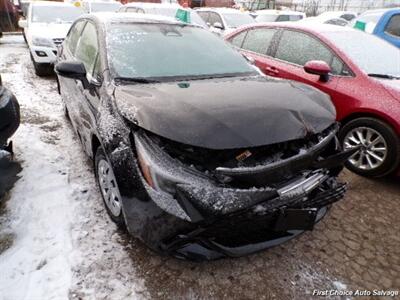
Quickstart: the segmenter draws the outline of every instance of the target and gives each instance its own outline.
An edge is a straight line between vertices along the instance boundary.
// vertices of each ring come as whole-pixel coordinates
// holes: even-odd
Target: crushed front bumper
[[[219,183],[209,175],[201,173],[172,158],[151,139],[144,134],[136,133],[135,138],[136,145],[142,155],[145,154],[148,165],[157,165],[157,174],[169,174],[168,180],[176,180],[174,184],[169,183],[160,185],[156,189],[149,186],[143,176],[141,179],[150,199],[169,216],[173,216],[187,223],[187,227],[174,230],[171,226],[171,232],[163,236],[159,245],[160,250],[180,258],[204,260],[229,256],[234,257],[255,252],[284,242],[307,230],[312,230],[314,226],[325,214],[329,206],[343,197],[346,190],[346,184],[337,182],[336,177],[346,159],[353,154],[354,150],[343,152],[337,149],[322,157],[320,154],[335,137],[335,130],[317,144],[318,146],[293,158],[289,158],[279,163],[279,167],[254,168],[256,176],[264,178],[258,178],[259,186],[237,188]],[[281,174],[281,169],[287,170],[289,179],[269,185],[265,183],[265,177]],[[247,175],[252,177],[251,169],[239,169],[223,170],[224,175],[243,178]],[[162,191],[161,186],[168,186],[169,192]]]

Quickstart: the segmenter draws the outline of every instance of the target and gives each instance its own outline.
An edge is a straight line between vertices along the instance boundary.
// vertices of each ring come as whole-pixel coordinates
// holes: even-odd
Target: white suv
[[[24,28],[24,32],[30,52],[32,61],[35,69],[35,73],[39,76],[49,75],[53,70],[53,65],[56,59],[57,53],[57,46],[62,43],[73,21],[83,13],[82,9],[67,3],[44,1],[33,1],[29,7],[27,19],[19,21],[19,26]]]

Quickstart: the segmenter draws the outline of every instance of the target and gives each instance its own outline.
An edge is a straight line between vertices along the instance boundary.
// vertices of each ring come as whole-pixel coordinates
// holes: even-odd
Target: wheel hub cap
[[[100,189],[106,204],[108,208],[114,216],[118,217],[121,212],[121,198],[115,176],[109,163],[105,160],[100,160],[98,167],[98,174]]]
[[[360,150],[358,151],[349,158],[349,163],[355,167],[362,170],[370,170],[375,169],[381,166],[384,162],[386,158],[387,154],[387,146],[386,142],[384,138],[380,133],[375,130],[371,128],[365,127],[358,127],[348,132],[344,139],[343,146],[345,150],[353,148],[359,146],[361,146]]]

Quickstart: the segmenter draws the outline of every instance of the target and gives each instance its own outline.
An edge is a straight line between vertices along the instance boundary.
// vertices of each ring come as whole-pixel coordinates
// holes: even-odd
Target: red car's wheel
[[[347,123],[341,130],[339,136],[344,149],[349,149],[354,147],[361,146],[360,151],[356,152],[346,163],[346,167],[350,170],[360,175],[367,177],[381,177],[390,174],[398,168],[400,159],[400,141],[398,136],[394,130],[387,124],[375,118],[358,118]]]

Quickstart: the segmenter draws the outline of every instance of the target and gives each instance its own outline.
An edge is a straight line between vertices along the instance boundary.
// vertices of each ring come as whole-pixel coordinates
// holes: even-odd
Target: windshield
[[[111,68],[115,77],[132,78],[144,78],[165,80],[188,79],[247,75],[257,73],[238,52],[234,50],[225,42],[212,33],[201,28],[190,26],[159,24],[112,24],[107,33],[108,53]]]
[[[278,16],[277,14],[261,14],[256,17],[256,21],[259,22],[275,22],[277,20]]]
[[[81,9],[73,6],[33,6],[32,9],[32,22],[49,23],[71,23],[77,19],[83,12]]]
[[[244,13],[225,13],[227,14],[222,14],[228,27],[233,28],[248,24],[255,23],[255,19],[248,14]]]
[[[91,3],[91,12],[114,12],[118,10],[122,5],[119,3]]]
[[[353,30],[355,31],[341,32],[327,32],[325,34],[334,44],[354,61],[362,70],[368,74],[376,74],[400,76],[400,49],[377,37],[363,32]]]

